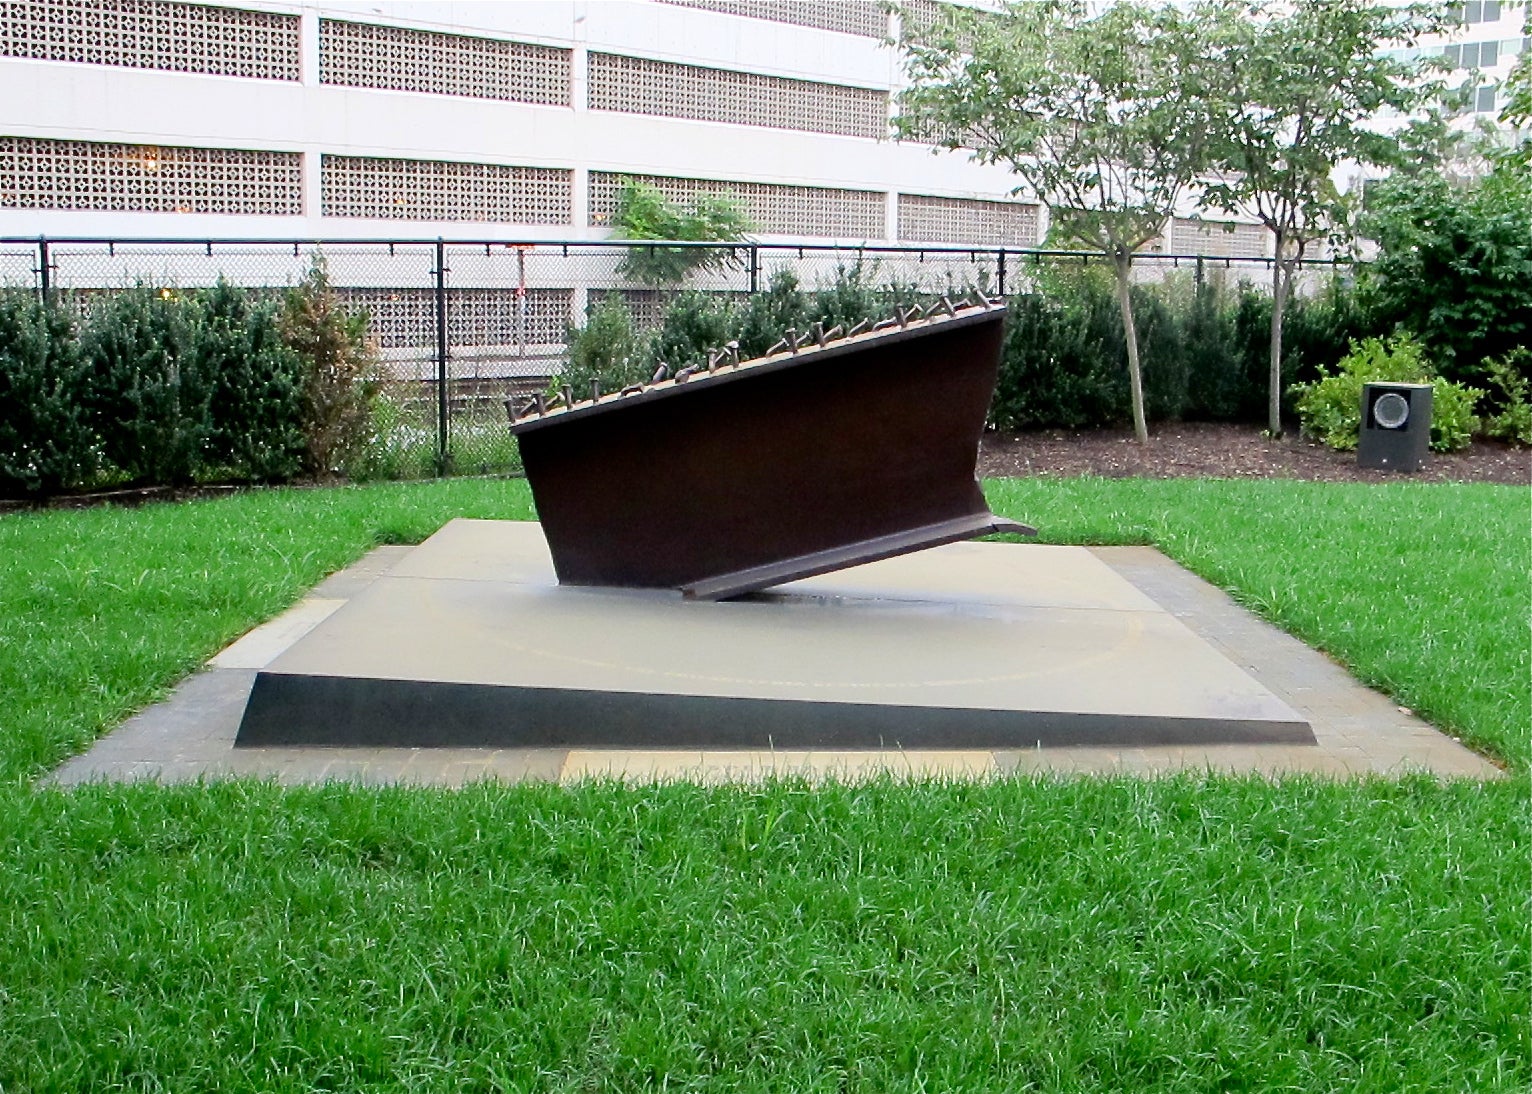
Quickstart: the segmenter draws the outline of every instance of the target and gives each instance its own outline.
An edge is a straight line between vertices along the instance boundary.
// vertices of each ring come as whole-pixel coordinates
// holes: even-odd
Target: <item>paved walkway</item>
[[[342,780],[376,784],[406,783],[455,786],[482,779],[576,781],[590,777],[681,778],[716,781],[784,775],[854,778],[880,773],[966,778],[1039,771],[1150,775],[1188,769],[1271,774],[1307,772],[1332,776],[1423,771],[1446,777],[1496,778],[1499,769],[1386,698],[1361,686],[1333,661],[1241,609],[1228,596],[1147,547],[1097,548],[1093,553],[1310,721],[1318,744],[1114,749],[1060,748],[1021,751],[717,752],[683,751],[269,748],[234,750],[234,736],[256,671],[403,557],[411,548],[384,547],[323,583],[294,608],[240,639],[182,685],[169,699],[140,713],[49,777],[58,784],[147,778],[168,782],[250,776],[297,784]]]

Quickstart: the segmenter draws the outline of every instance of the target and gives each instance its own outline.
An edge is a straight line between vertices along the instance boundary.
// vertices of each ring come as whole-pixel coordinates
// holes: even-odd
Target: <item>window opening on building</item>
[[[570,50],[511,41],[328,19],[320,20],[320,82],[327,84],[472,97],[560,106],[571,105]]]
[[[884,91],[673,63],[623,55],[590,53],[588,103],[591,109],[800,130],[878,139],[887,135],[888,97]]]
[[[1455,20],[1467,25],[1498,21],[1502,16],[1504,5],[1501,0],[1467,0],[1467,2],[1454,5],[1452,14]]]
[[[500,222],[527,225],[570,225],[572,221],[572,174],[570,170],[480,163],[324,155],[321,164],[322,212],[324,216],[415,220]]]
[[[5,0],[0,3],[0,56],[227,76],[294,81],[299,80],[299,18],[295,15],[162,0]]]
[[[656,186],[670,201],[685,203],[701,193],[723,195],[738,202],[757,231],[776,234],[872,240],[885,238],[885,195],[879,192],[744,182],[633,175],[593,170],[589,180],[590,203],[589,222],[592,226],[608,226],[616,211],[620,190],[629,178]]]
[[[1499,63],[1501,43],[1497,40],[1491,41],[1466,43],[1446,46],[1443,53],[1453,68],[1489,68]]]
[[[513,347],[521,341],[535,345],[560,344],[565,340],[573,290],[566,288],[535,288],[526,290],[524,315],[513,305],[513,288],[451,288],[448,316],[448,342],[459,347]],[[437,336],[434,290],[419,288],[343,288],[340,295],[348,306],[366,308],[371,318],[371,329],[384,349],[434,346]]]
[[[1210,221],[1194,218],[1173,218],[1170,248],[1174,253],[1214,257],[1267,257],[1270,232],[1261,224]]]
[[[264,215],[301,215],[301,158],[299,153],[5,137],[0,138],[0,207],[10,208]]]
[[[900,194],[898,208],[898,232],[900,241],[931,243],[973,244],[988,246],[1034,246],[1037,242],[1039,225],[1038,208],[1035,204]]]

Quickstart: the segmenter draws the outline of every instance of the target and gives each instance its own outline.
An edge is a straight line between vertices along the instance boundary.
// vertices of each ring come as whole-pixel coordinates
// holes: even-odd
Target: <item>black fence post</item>
[[[45,305],[49,302],[51,290],[51,260],[49,244],[45,236],[38,236],[38,246],[39,264],[38,268],[39,278],[39,288],[42,301]]]
[[[1003,299],[1006,295],[1006,252],[1003,248],[998,251],[997,272],[997,283],[998,295]]]
[[[449,427],[448,406],[448,387],[449,373],[448,366],[445,246],[444,240],[439,237],[435,245],[435,258],[436,356],[437,360],[438,432],[437,475],[445,475],[449,468],[448,431]]]
[[[753,244],[749,250],[749,291],[752,296],[758,292],[759,264],[759,248]]]

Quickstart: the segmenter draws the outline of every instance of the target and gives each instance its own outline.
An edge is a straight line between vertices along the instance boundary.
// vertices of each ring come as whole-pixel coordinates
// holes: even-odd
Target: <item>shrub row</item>
[[[366,316],[352,316],[339,307],[318,260],[303,281],[279,297],[259,296],[222,281],[209,290],[186,292],[142,283],[96,296],[41,300],[31,290],[0,289],[0,492],[9,496],[49,494],[95,485],[179,485],[208,480],[273,482],[336,471],[367,439],[376,355],[366,334]]]
[[[673,372],[705,361],[709,351],[738,340],[741,358],[764,355],[786,330],[806,331],[819,321],[828,329],[838,324],[849,327],[862,319],[879,319],[922,299],[912,287],[895,282],[877,283],[861,265],[839,267],[831,287],[815,292],[804,291],[792,270],[777,271],[766,290],[746,296],[725,293],[689,290],[672,293],[658,327],[641,330],[622,297],[615,293],[593,302],[585,324],[568,329],[568,364],[553,386],[567,385],[582,397],[595,380],[606,393],[649,378],[662,363]]]
[[[282,294],[258,294],[221,282],[212,289],[186,292],[141,284],[95,296],[40,301],[32,291],[0,289],[0,495],[45,494],[101,484],[179,484],[206,480],[272,482],[357,469],[377,424],[376,351],[368,334],[368,317],[341,308],[318,259],[303,282]],[[765,291],[751,295],[676,291],[656,329],[640,330],[618,295],[594,303],[587,324],[570,331],[568,365],[559,380],[584,395],[594,379],[608,392],[649,377],[662,361],[674,371],[703,361],[709,349],[737,339],[743,357],[763,354],[789,328],[856,324],[929,299],[910,285],[877,280],[875,268],[842,266],[827,289],[806,292],[791,272],[780,272]],[[1129,417],[1125,344],[1113,287],[1104,268],[1043,269],[1011,303],[1011,319],[989,425],[997,429],[1088,428],[1122,423]],[[1188,275],[1135,289],[1149,417],[1257,422],[1264,419],[1271,298],[1256,286]],[[1310,395],[1308,410],[1296,404],[1362,341],[1422,325],[1401,314],[1397,275],[1335,280],[1288,306],[1282,381],[1289,411],[1299,413],[1310,432],[1332,433]],[[1443,352],[1449,331],[1432,328],[1417,372],[1464,385],[1466,422],[1508,440],[1532,441],[1532,353],[1515,344],[1498,359],[1473,359],[1474,348]],[[1480,349],[1492,346],[1483,323],[1468,341]]]
[[[762,355],[789,327],[803,331],[815,322],[851,325],[928,299],[906,284],[875,283],[863,267],[841,267],[832,285],[817,292],[805,292],[790,271],[778,274],[767,291],[746,298],[691,290],[674,293],[657,329],[640,331],[620,296],[612,295],[594,305],[587,324],[569,331],[569,366],[559,380],[583,395],[594,378],[608,392],[649,377],[662,362],[674,370],[704,360],[708,349],[737,338],[742,356]],[[1126,354],[1120,315],[1109,273],[1099,266],[1041,273],[1030,290],[1010,300],[1010,323],[989,424],[998,429],[1083,428],[1120,424],[1129,414]],[[1148,409],[1152,418],[1261,421],[1265,408],[1271,298],[1251,285],[1188,277],[1135,288]],[[1338,278],[1317,295],[1293,301],[1288,312],[1284,375],[1288,383],[1317,378],[1319,367],[1340,360],[1352,341],[1376,333],[1357,293]]]
[[[1129,416],[1126,346],[1121,318],[1109,272],[1099,266],[1042,273],[1031,289],[1011,302],[1012,319],[990,422],[999,429],[1086,428],[1123,423]],[[1268,394],[1271,296],[1249,283],[1178,275],[1159,283],[1134,287],[1147,412],[1151,420],[1263,421]],[[1341,359],[1352,341],[1377,333],[1362,295],[1338,276],[1316,293],[1291,300],[1286,315],[1283,360],[1283,387],[1317,377],[1318,368]]]
[[[1523,443],[1532,439],[1527,372],[1532,356],[1522,349],[1468,370],[1465,356],[1425,353],[1405,332],[1398,336],[1403,355],[1383,354],[1379,340],[1402,328],[1381,282],[1365,277],[1359,284],[1338,276],[1288,304],[1283,341],[1283,398],[1287,413],[1300,419],[1306,431],[1344,448],[1347,421],[1354,433],[1360,383],[1376,379],[1435,380],[1438,384],[1437,448],[1462,447],[1474,431]],[[805,293],[791,272],[779,273],[767,291],[748,297],[697,291],[675,292],[656,329],[641,330],[619,295],[596,302],[586,326],[571,328],[569,366],[555,384],[567,384],[583,396],[594,379],[607,392],[649,378],[662,363],[674,370],[703,361],[709,349],[738,339],[742,356],[761,355],[787,330],[881,318],[896,308],[929,300],[909,285],[876,283],[862,266],[841,267],[829,288]],[[1010,300],[1010,319],[989,425],[995,429],[1090,428],[1123,424],[1130,414],[1124,334],[1113,283],[1105,268],[1087,266],[1039,271],[1028,289]],[[1269,370],[1271,297],[1257,285],[1189,274],[1134,288],[1148,409],[1151,420],[1265,421]],[[1479,388],[1464,382],[1469,375],[1489,377]]]
[[[1396,288],[1378,273],[1366,272],[1355,282],[1336,276],[1314,293],[1289,300],[1284,323],[1282,384],[1285,413],[1300,420],[1304,431],[1340,449],[1355,447],[1361,385],[1370,380],[1433,382],[1437,387],[1432,446],[1443,451],[1464,448],[1475,433],[1519,444],[1532,443],[1532,351],[1514,346],[1497,359],[1474,355],[1497,344],[1472,331],[1456,354],[1444,351],[1448,333],[1434,330],[1434,344],[1414,333],[1419,324],[1398,313]],[[1011,301],[1012,318],[990,423],[1000,429],[1085,428],[1123,423],[1129,416],[1125,340],[1113,286],[1103,269],[1044,275],[1030,292]],[[1269,377],[1271,297],[1251,283],[1174,277],[1162,283],[1135,287],[1148,416],[1160,420],[1264,421]]]

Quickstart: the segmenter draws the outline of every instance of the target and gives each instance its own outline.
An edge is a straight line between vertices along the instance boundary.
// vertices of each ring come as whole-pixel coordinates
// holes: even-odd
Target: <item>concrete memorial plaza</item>
[[[293,608],[234,642],[164,701],[139,713],[49,777],[58,784],[136,779],[178,782],[246,776],[297,784],[336,781],[456,786],[478,780],[691,779],[711,782],[781,776],[852,779],[880,774],[974,778],[1033,771],[1150,775],[1181,770],[1349,775],[1422,771],[1442,776],[1499,777],[1497,767],[1353,679],[1335,662],[1240,608],[1229,597],[1147,547],[1088,548],[962,542],[796,582],[731,602],[691,602],[669,593],[560,587],[535,523],[459,520],[417,548],[383,547],[322,583]]]

